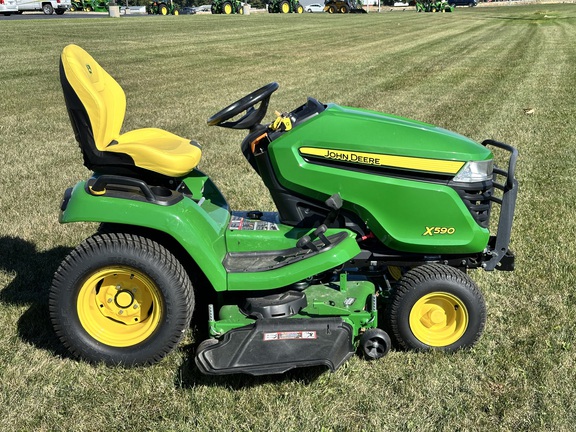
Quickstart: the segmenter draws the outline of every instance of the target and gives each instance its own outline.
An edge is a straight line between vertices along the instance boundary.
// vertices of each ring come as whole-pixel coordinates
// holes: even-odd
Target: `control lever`
[[[321,224],[311,235],[306,235],[300,238],[297,243],[297,247],[301,249],[307,248],[315,252],[319,251],[321,249],[313,242],[313,238],[317,238],[321,240],[325,248],[331,245],[330,240],[323,234],[327,231],[327,227],[325,224]]]
[[[328,226],[334,222],[338,216],[339,212],[343,205],[343,201],[339,193],[336,193],[331,196],[325,201],[325,205],[331,210],[326,217],[325,222],[324,220],[324,225]]]

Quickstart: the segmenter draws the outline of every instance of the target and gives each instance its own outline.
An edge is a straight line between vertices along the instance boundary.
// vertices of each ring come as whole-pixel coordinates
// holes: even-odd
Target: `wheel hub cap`
[[[162,314],[162,299],[159,290],[152,280],[137,270],[124,267],[107,267],[89,276],[79,290],[77,305],[78,316],[83,328],[95,339],[108,345],[122,347],[129,346],[142,342],[152,334],[159,325]]]
[[[460,339],[464,334],[468,326],[469,317],[468,312],[463,302],[457,297],[451,294],[442,292],[434,292],[420,298],[413,306],[409,316],[410,328],[416,338],[424,344],[435,347],[443,347],[451,345]]]

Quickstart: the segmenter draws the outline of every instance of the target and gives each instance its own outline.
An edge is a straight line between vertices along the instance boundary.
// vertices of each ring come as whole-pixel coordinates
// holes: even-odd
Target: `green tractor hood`
[[[394,250],[419,253],[467,253],[483,251],[488,240],[487,215],[477,215],[474,204],[462,198],[464,191],[477,193],[487,199],[484,193],[492,187],[491,181],[460,184],[453,179],[470,161],[492,161],[493,155],[489,149],[461,135],[428,124],[378,112],[329,104],[324,110],[309,118],[298,121],[293,129],[279,136],[269,146],[270,158],[279,182],[288,190],[321,201],[338,192],[344,201],[344,208],[359,215],[377,238]]]

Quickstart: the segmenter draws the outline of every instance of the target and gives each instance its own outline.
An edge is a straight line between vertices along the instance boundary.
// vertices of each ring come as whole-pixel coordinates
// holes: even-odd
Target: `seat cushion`
[[[199,163],[201,156],[201,149],[195,144],[187,139],[157,128],[145,128],[131,131],[121,135],[106,148],[106,152],[125,153],[133,159],[136,166],[168,176],[179,177],[186,175]]]

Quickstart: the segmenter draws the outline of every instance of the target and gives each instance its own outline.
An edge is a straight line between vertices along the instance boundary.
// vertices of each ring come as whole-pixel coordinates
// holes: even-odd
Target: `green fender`
[[[184,199],[175,204],[169,206],[127,199],[93,195],[86,191],[86,182],[82,181],[75,185],[71,192],[66,196],[59,219],[61,223],[80,222],[96,222],[124,224],[149,228],[163,232],[173,237],[191,256],[217,291],[227,290],[227,276],[222,261],[226,253],[225,232],[230,217],[227,205],[223,202],[219,202],[216,195],[214,200],[208,198],[199,203],[191,199]]]

